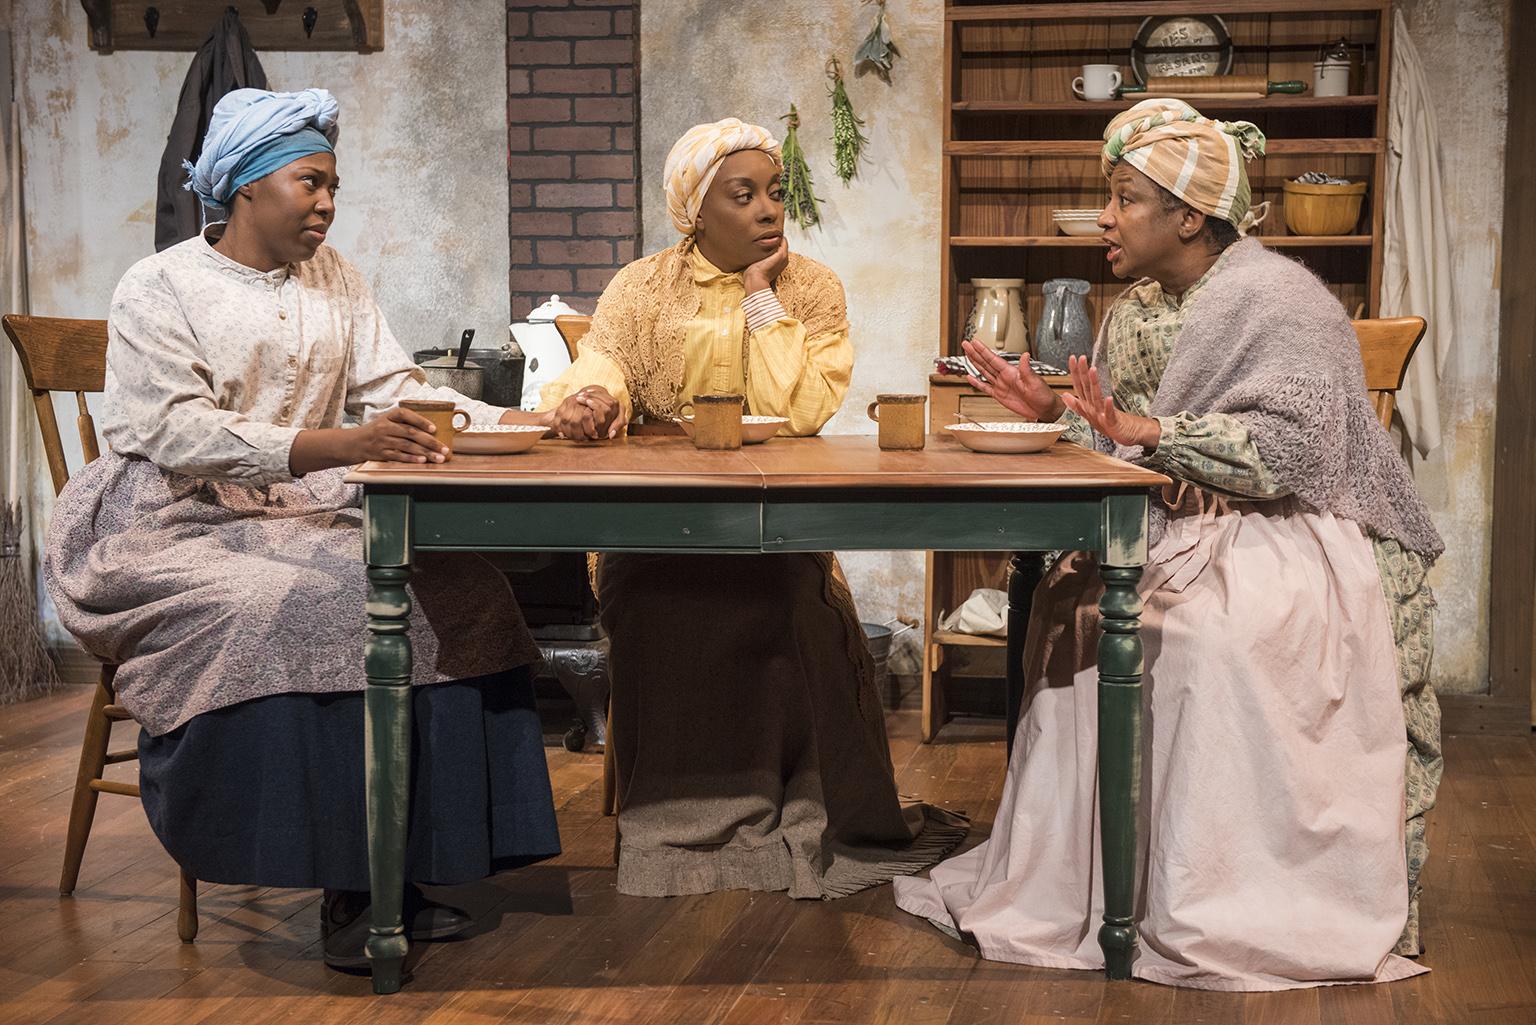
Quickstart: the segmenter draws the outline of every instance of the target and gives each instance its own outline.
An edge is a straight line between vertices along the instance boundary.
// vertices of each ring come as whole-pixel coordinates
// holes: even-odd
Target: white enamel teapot
[[[554,322],[558,315],[581,315],[578,311],[562,301],[558,295],[551,295],[549,299],[531,311],[526,321],[510,324],[510,330],[513,340],[522,351],[526,359],[522,382],[521,408],[526,411],[534,411],[538,408],[542,386],[557,378],[572,362],[564,340]]]

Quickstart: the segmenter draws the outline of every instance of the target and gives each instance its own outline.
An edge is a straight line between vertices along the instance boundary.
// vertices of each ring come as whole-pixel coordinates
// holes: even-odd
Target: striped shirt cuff
[[[742,305],[747,327],[751,331],[756,332],[781,319],[787,318],[787,313],[773,290],[769,288],[755,292],[744,299]]]

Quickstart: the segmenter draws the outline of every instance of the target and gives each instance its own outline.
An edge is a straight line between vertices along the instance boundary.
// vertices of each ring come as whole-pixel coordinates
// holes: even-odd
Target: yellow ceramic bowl
[[[1313,185],[1288,180],[1283,183],[1283,218],[1288,229],[1293,235],[1312,236],[1346,235],[1352,232],[1359,221],[1367,186],[1366,182],[1329,185]]]
[[[1066,425],[1056,423],[987,422],[983,423],[958,423],[945,428],[964,446],[974,451],[989,453],[1017,454],[1041,451],[1050,447],[1066,431]]]

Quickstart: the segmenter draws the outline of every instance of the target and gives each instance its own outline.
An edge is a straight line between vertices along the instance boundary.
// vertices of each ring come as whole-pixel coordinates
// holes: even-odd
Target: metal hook
[[[306,38],[310,38],[318,20],[318,12],[315,7],[311,6],[305,8],[302,14],[302,22]]]
[[[276,14],[280,5],[283,0],[261,0],[268,16],[272,16]]]
[[[150,40],[155,38],[160,17],[160,13],[157,7],[153,6],[147,6],[144,12],[143,20],[147,30]]]

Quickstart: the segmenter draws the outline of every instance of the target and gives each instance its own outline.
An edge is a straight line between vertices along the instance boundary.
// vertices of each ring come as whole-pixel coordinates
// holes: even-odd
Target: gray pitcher
[[[1094,339],[1085,299],[1091,288],[1089,281],[1073,278],[1054,278],[1046,281],[1042,287],[1043,299],[1042,313],[1036,333],[1034,359],[1067,370],[1069,355],[1091,356]]]

